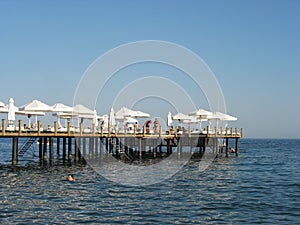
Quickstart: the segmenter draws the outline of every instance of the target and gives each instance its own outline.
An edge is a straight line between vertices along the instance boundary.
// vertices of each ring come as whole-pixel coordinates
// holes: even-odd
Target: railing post
[[[68,121],[67,126],[68,137],[69,135],[70,137],[71,132],[70,127],[70,121]]]
[[[40,135],[40,121],[37,121],[37,131],[39,137]]]
[[[162,126],[160,126],[159,138],[160,137],[162,136]]]
[[[110,137],[111,129],[111,125],[109,121],[108,126],[108,137]]]
[[[56,137],[57,133],[57,123],[58,122],[54,121],[54,134]]]
[[[19,131],[18,129],[19,137],[21,135],[22,129],[22,120],[18,120]]]
[[[134,124],[134,136],[136,136],[137,126],[138,125]]]
[[[5,119],[2,119],[2,136],[6,135],[5,134],[6,127],[5,126],[5,121],[6,123]]]
[[[83,129],[82,122],[80,122],[80,135],[81,137],[83,133]],[[94,131],[93,132],[94,134]]]

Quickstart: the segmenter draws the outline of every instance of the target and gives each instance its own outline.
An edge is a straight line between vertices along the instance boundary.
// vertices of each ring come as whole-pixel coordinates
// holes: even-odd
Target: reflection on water
[[[299,202],[300,196],[299,147],[300,141],[288,140],[282,145],[280,140],[241,140],[240,153],[238,158],[233,157],[217,159],[207,170],[199,172],[199,162],[191,161],[176,175],[161,183],[142,187],[134,187],[120,186],[105,179],[96,173],[87,165],[71,165],[58,160],[53,167],[46,164],[41,164],[37,161],[27,161],[24,165],[15,167],[2,163],[0,167],[0,224],[33,223],[44,224],[48,223],[65,224],[80,223],[115,224],[124,223],[133,224],[166,224],[233,223],[237,224],[246,223],[281,223],[296,224],[299,219],[300,206]],[[74,183],[67,182],[68,173],[73,173],[76,179]]]

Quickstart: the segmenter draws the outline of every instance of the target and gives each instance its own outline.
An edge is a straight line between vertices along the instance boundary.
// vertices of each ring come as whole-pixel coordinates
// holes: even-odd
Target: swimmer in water
[[[68,181],[70,182],[74,182],[75,180],[75,179],[70,173],[68,176]]]

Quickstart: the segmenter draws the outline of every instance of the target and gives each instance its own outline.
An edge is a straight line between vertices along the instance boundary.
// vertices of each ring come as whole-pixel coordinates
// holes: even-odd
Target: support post
[[[236,138],[235,149],[235,153],[237,157],[238,155],[238,142],[239,138]]]
[[[80,142],[81,138],[79,137],[78,136],[75,140],[75,161],[79,161],[79,156]]]
[[[226,138],[226,157],[228,157],[229,153],[229,138]]]
[[[44,137],[43,144],[43,160],[45,160],[46,162],[47,158],[47,137]]]
[[[56,146],[57,144],[57,154],[59,157],[60,153],[60,139],[61,138],[57,137]]]
[[[71,160],[72,158],[72,139],[70,136],[68,139],[68,160]]]
[[[16,165],[18,160],[18,137],[13,137],[12,153],[12,165]]]
[[[141,161],[142,159],[142,139],[140,138],[138,139],[139,143],[139,157]]]
[[[43,157],[43,146],[42,142],[43,144],[43,140],[40,136],[39,141],[39,159],[41,160]]]
[[[67,138],[63,137],[63,160],[67,159],[66,158],[66,139]]]
[[[99,152],[100,156],[100,159],[102,159],[103,154],[102,156],[103,152],[103,139],[104,138],[100,137],[99,144],[100,145],[99,148],[100,154]]]
[[[82,152],[83,150],[82,154],[83,152],[83,157],[86,157],[86,139],[85,136],[82,140],[83,144],[82,145]]]
[[[167,139],[167,155],[168,157],[171,153],[171,150],[170,139]]]
[[[49,140],[49,152],[50,162],[53,162],[54,161],[54,157],[53,142],[53,137],[50,137]]]
[[[157,139],[153,139],[153,144],[152,142],[153,150],[153,158],[155,159],[157,155],[157,148],[156,141],[155,140]]]
[[[182,153],[182,141],[180,136],[179,139],[179,140],[177,144],[177,153],[178,157],[180,157]]]
[[[92,157],[93,153],[93,148],[94,146],[93,141],[93,137],[90,137],[89,140],[89,157]]]
[[[94,138],[94,144],[95,146],[94,153],[97,158],[99,145],[99,141],[98,137],[94,137],[93,140]]]

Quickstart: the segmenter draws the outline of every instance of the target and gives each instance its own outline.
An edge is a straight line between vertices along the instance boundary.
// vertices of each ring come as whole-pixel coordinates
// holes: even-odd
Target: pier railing
[[[133,130],[132,132],[127,132],[125,128],[122,132],[113,129],[109,126],[107,130],[104,130],[103,126],[100,127],[100,130],[96,130],[94,126],[90,129],[84,130],[81,122],[78,128],[71,127],[70,122],[68,122],[67,127],[63,129],[59,128],[57,123],[55,120],[53,128],[49,124],[45,130],[38,120],[36,127],[29,128],[22,126],[22,120],[18,120],[18,126],[10,126],[6,127],[6,123],[5,119],[2,119],[2,125],[0,129],[0,137],[44,137],[76,137],[80,136],[93,137],[126,137],[149,138],[168,138],[179,137],[183,135],[190,137],[203,137],[226,138],[243,138],[243,129],[231,128],[216,128],[212,129],[208,127],[202,131],[197,130],[193,131],[190,130],[186,131],[169,131],[163,132],[160,126],[159,132],[153,133],[146,132],[146,128],[144,126],[141,131],[137,131],[136,125]]]

